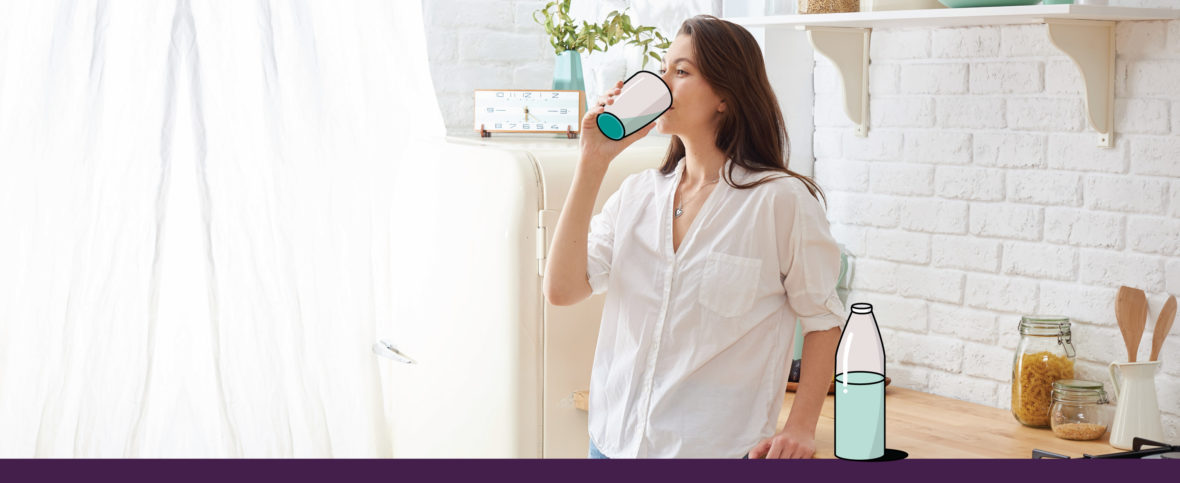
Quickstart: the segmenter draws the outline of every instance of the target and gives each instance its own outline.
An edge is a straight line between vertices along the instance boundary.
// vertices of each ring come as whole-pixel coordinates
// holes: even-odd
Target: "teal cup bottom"
[[[598,113],[596,120],[599,130],[608,138],[612,140],[619,140],[623,138],[625,133],[625,129],[623,124],[619,118],[613,114],[608,112]]]

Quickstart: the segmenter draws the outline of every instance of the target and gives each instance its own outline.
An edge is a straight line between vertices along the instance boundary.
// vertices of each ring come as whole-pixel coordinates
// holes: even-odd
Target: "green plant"
[[[544,8],[533,12],[533,18],[536,23],[544,25],[551,44],[558,55],[569,49],[588,54],[595,51],[604,51],[609,47],[625,41],[627,45],[634,45],[643,47],[643,64],[641,68],[645,67],[649,57],[660,63],[662,57],[651,49],[665,50],[671,45],[671,41],[664,37],[653,26],[633,26],[630,17],[623,11],[612,11],[601,24],[595,24],[582,20],[580,27],[569,14],[570,0],[561,0],[548,2]],[[538,19],[538,14],[543,15],[544,21]]]

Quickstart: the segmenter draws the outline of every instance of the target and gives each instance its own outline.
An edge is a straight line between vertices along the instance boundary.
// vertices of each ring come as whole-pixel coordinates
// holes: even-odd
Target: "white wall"
[[[827,60],[817,55],[814,147],[817,179],[829,194],[834,234],[859,257],[850,300],[874,303],[884,333],[889,373],[898,385],[1003,408],[1010,407],[1011,366],[1021,314],[1054,313],[1071,316],[1080,377],[1104,382],[1113,393],[1105,364],[1127,358],[1112,306],[1118,286],[1125,283],[1148,291],[1151,317],[1138,356],[1146,360],[1155,319],[1168,293],[1180,295],[1180,23],[1176,22],[1122,22],[1117,29],[1116,143],[1113,149],[1096,148],[1097,135],[1086,124],[1081,80],[1072,62],[1048,42],[1044,25],[874,31],[871,48],[870,136],[855,137],[841,107],[838,75]],[[1180,338],[1174,333],[1163,350],[1159,392],[1168,441],[1180,440]],[[1112,5],[1174,6],[1171,0],[1112,1]]]
[[[470,134],[473,112],[473,90],[501,88],[550,88],[553,72],[553,51],[544,32],[544,27],[533,22],[531,12],[543,7],[546,2],[537,0],[490,1],[474,0],[423,0],[422,4],[432,76],[441,109],[449,134]]]
[[[545,0],[422,0],[432,76],[449,135],[470,135],[473,111],[473,90],[503,88],[526,89],[548,89],[552,87],[555,54],[543,26],[533,21],[532,13],[545,7]],[[720,14],[720,3],[712,0],[676,1],[650,0],[630,2],[619,0],[579,0],[571,3],[571,17],[592,22],[602,22],[611,11],[631,6],[629,13],[634,24],[655,26],[670,40],[684,19],[701,13]],[[618,46],[607,51],[582,56],[587,76],[587,95],[594,99],[601,91],[590,77],[600,65],[611,74],[621,76],[640,70],[640,49]],[[655,61],[648,61],[647,70],[657,69]]]

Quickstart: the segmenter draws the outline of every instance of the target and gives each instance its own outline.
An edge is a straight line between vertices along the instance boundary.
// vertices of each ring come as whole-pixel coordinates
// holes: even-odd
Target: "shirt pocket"
[[[699,291],[699,303],[705,308],[723,317],[734,317],[742,314],[749,310],[755,298],[760,270],[762,263],[762,259],[742,257],[718,252],[710,252],[706,258]]]

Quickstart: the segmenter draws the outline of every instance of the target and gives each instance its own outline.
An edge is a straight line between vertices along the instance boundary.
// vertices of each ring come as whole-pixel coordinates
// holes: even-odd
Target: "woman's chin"
[[[658,132],[658,133],[667,135],[672,134],[669,130],[669,126],[661,119],[657,119],[656,124],[654,131]]]

